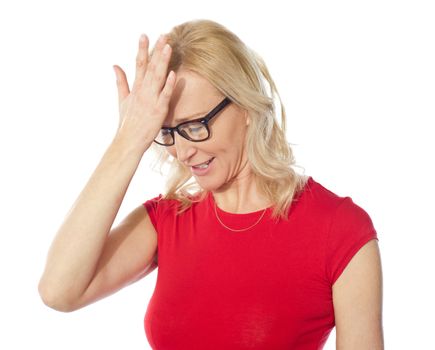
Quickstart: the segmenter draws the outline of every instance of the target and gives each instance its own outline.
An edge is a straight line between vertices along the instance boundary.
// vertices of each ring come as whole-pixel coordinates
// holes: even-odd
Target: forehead
[[[199,118],[207,113],[216,105],[221,101],[224,96],[206,79],[194,72],[183,70],[177,71],[177,77],[175,86],[169,105],[168,115],[165,121],[167,124],[176,122],[178,123],[186,120]]]

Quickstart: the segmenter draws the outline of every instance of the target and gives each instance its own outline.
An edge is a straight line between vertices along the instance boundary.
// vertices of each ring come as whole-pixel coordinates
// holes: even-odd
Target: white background
[[[187,20],[205,18],[219,22],[234,32],[264,58],[276,83],[288,113],[288,140],[293,143],[297,161],[314,179],[341,196],[348,195],[369,213],[378,232],[384,275],[384,328],[386,349],[428,349],[433,346],[434,284],[434,161],[435,73],[435,14],[431,1],[259,1],[255,2],[217,1],[124,1],[3,1],[0,6],[0,106],[1,198],[2,202],[0,315],[2,327],[0,349],[149,349],[143,327],[143,318],[156,281],[157,270],[147,277],[111,296],[74,313],[61,313],[44,306],[36,290],[49,246],[65,215],[92,173],[114,134],[118,120],[118,105],[113,64],[119,64],[133,81],[138,38],[141,33],[148,33],[152,46],[160,34]],[[164,186],[160,175],[149,170],[149,154],[145,154],[118,214],[115,224],[137,205],[158,194]],[[324,349],[335,349],[335,334],[333,330]]]

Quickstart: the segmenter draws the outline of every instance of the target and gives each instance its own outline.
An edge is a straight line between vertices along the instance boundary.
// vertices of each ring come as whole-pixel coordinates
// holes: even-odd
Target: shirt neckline
[[[236,225],[242,226],[245,224],[253,223],[261,216],[263,211],[265,210],[264,217],[260,221],[260,223],[264,221],[269,218],[273,209],[273,205],[253,212],[245,213],[233,213],[225,211],[219,207],[215,202],[213,194],[210,190],[207,195],[207,199],[212,211],[214,212],[214,208],[215,204],[216,204],[216,211],[220,219],[226,224],[231,225],[231,224]],[[302,191],[301,195],[305,192],[308,186],[310,186],[313,180],[311,176],[309,176],[305,185]]]
[[[227,217],[246,217],[246,218],[258,216],[258,214],[262,213],[265,209],[268,211],[272,209],[273,205],[253,212],[243,213],[234,213],[225,211],[218,206],[214,199],[212,192],[210,191],[208,194],[210,205],[214,208],[215,204],[216,206],[216,212],[217,210],[219,216],[221,217],[221,215]]]

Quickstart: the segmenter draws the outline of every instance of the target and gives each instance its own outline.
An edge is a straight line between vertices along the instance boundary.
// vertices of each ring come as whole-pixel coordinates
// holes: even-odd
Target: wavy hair
[[[168,41],[172,48],[172,53],[167,74],[172,70],[176,72],[181,69],[195,72],[204,78],[231,101],[249,112],[250,122],[247,133],[246,144],[247,157],[258,188],[273,204],[272,218],[287,219],[290,206],[305,185],[309,177],[295,173],[295,160],[290,144],[286,139],[286,113],[277,89],[262,58],[253,50],[248,47],[237,36],[222,25],[211,20],[197,19],[174,26],[167,35]],[[161,199],[174,199],[180,204],[177,214],[186,210],[195,202],[202,201],[209,192],[201,188],[192,175],[190,169],[175,158],[169,159],[169,155],[163,147],[153,143],[151,147],[156,152],[157,158],[153,170],[156,164],[160,166],[159,173],[163,175],[162,166],[169,165],[165,189]],[[276,94],[279,99],[281,110],[281,127],[277,121],[274,102]],[[265,88],[264,79],[269,83],[270,95]]]

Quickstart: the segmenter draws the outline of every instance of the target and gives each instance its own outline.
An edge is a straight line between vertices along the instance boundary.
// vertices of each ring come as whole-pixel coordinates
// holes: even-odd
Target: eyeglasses
[[[158,144],[164,146],[169,146],[174,145],[175,141],[174,132],[176,131],[181,136],[190,141],[199,142],[207,140],[210,136],[210,132],[208,124],[210,120],[214,117],[229,104],[232,102],[228,97],[225,97],[213,110],[208,113],[205,117],[187,121],[181,123],[174,127],[162,127],[159,133],[154,141]]]

